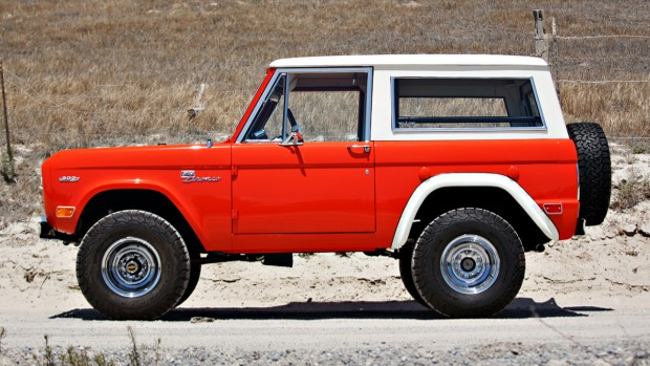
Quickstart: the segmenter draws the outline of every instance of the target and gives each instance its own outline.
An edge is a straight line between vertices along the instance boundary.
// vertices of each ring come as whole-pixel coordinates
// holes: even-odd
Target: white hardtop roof
[[[456,55],[405,54],[401,55],[363,55],[304,57],[280,59],[272,62],[269,66],[272,68],[307,67],[350,67],[399,66],[501,66],[548,67],[547,63],[541,58],[522,56],[498,55],[484,55],[480,54],[474,55]]]

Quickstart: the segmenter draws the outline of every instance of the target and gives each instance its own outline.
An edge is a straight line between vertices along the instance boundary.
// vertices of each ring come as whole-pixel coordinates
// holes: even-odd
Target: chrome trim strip
[[[433,132],[454,133],[477,132],[485,133],[489,133],[494,132],[494,133],[513,132],[520,132],[524,131],[528,132],[535,131],[544,132],[548,129],[544,127],[495,127],[489,128],[484,128],[418,128],[399,128],[393,129],[394,134],[411,133]]]
[[[243,140],[252,122],[256,117],[263,103],[267,98],[270,92],[274,87],[277,80],[282,73],[276,70],[273,76],[267,85],[266,88],[258,100],[256,105],[254,108],[236,140],[236,143],[241,143]]]
[[[537,109],[540,115],[540,119],[541,119],[543,126],[541,126],[545,129],[547,129],[548,124],[547,126],[545,115],[544,117],[544,109],[540,103],[539,95],[537,87],[535,83],[535,79],[533,77],[529,77],[529,81],[530,81],[533,94],[535,98]]]
[[[371,142],[370,141],[371,118],[372,108],[372,103],[373,81],[373,75],[374,69],[370,67],[366,69],[368,77],[367,78],[366,103],[365,119],[364,128],[364,135],[360,139],[367,143]]]
[[[282,99],[283,97],[283,107],[282,134],[282,140],[285,141],[285,136],[289,135],[288,120],[289,100],[291,91],[290,88],[290,73],[284,73],[284,79],[283,94]]]
[[[357,67],[326,67],[304,68],[281,68],[276,70],[280,72],[295,73],[326,73],[337,72],[341,73],[348,72],[357,72],[361,71],[368,72],[372,71],[372,67],[364,66]]]
[[[360,136],[360,140],[366,142],[370,142],[371,113],[373,78],[373,67],[328,67],[306,68],[280,68],[276,69],[274,74],[258,101],[256,105],[237,138],[235,143],[241,143],[246,135],[249,128],[253,121],[256,117],[262,105],[267,98],[271,90],[273,90],[278,78],[284,73],[322,73],[345,72],[363,72],[367,73],[366,108],[363,136]]]

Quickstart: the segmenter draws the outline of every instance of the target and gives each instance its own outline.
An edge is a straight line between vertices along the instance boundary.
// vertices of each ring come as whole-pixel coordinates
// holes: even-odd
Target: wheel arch
[[[537,244],[558,240],[559,236],[557,228],[536,203],[515,181],[503,175],[486,173],[452,173],[433,176],[420,184],[413,193],[402,214],[391,245],[391,249],[399,249],[411,238],[417,238],[426,225],[437,216],[452,209],[463,207],[476,207],[491,211],[501,216],[512,225],[520,236],[526,250],[533,250]]]
[[[96,194],[88,201],[80,215],[75,232],[76,236],[81,239],[90,228],[98,221],[110,213],[124,210],[135,209],[150,212],[163,218],[169,222],[181,235],[191,253],[199,253],[204,251],[203,245],[190,224],[181,212],[171,200],[164,193],[149,189],[114,189],[100,192]]]

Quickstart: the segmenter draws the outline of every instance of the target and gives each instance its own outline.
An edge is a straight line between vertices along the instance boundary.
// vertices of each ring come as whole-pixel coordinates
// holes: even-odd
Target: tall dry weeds
[[[650,6],[646,0],[632,0],[622,3],[604,0],[534,1],[479,0],[468,3],[448,0],[298,0],[179,1],[153,0],[81,0],[57,1],[0,0],[0,55],[4,60],[13,143],[19,149],[16,167],[17,185],[0,190],[0,222],[27,218],[40,212],[38,166],[47,153],[75,147],[186,142],[198,142],[233,130],[261,80],[267,63],[281,57],[320,55],[397,53],[480,53],[533,55],[532,8],[543,8],[557,19],[560,35],[649,35]],[[648,103],[650,84],[580,84],[560,82],[562,103],[568,121],[588,120],[602,123],[609,134],[650,135]],[[597,39],[580,41],[560,41],[553,62],[559,80],[649,80],[650,41],[642,39]],[[192,119],[186,111],[196,106],[196,94],[203,83],[206,88],[200,103],[206,108]]]
[[[3,353],[2,342],[4,339],[6,335],[6,330],[4,327],[0,327],[0,357],[2,357]]]

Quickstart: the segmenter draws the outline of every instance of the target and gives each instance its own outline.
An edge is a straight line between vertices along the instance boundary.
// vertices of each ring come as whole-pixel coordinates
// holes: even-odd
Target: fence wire
[[[598,35],[576,36],[559,36],[555,34],[543,36],[547,42],[551,41],[555,49],[551,51],[555,55],[554,58],[558,58],[558,40],[570,40],[568,41],[579,40],[606,39],[633,39],[650,40],[650,36],[642,35],[627,35],[623,34],[617,35]],[[566,84],[642,84],[650,83],[650,80],[590,80],[568,79],[560,79],[555,82]],[[555,25],[553,25],[553,33],[555,33]],[[549,46],[549,54],[551,50]]]
[[[567,40],[574,40],[597,39],[611,39],[620,38],[641,39],[650,39],[650,36],[640,35],[604,35],[582,36],[559,36],[551,36],[552,39]]]
[[[618,84],[633,83],[631,84],[638,83],[650,83],[650,80],[603,80],[599,81],[579,80],[565,79],[561,79],[557,82],[564,83],[587,84]]]

